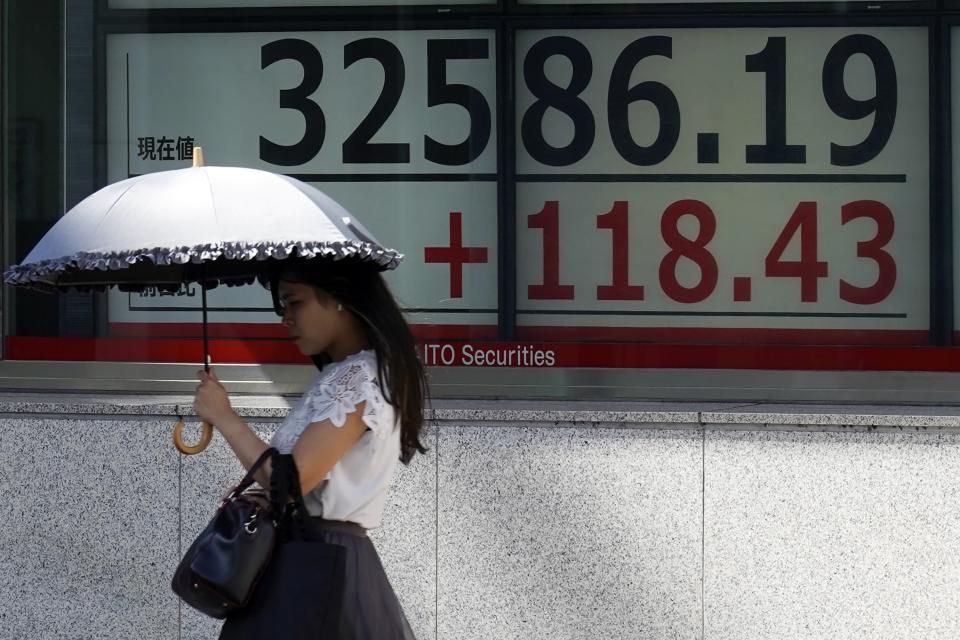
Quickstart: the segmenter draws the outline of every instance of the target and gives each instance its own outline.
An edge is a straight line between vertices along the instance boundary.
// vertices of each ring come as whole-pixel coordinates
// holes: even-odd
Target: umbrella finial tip
[[[204,165],[203,152],[202,147],[196,145],[193,149],[193,167],[203,167]]]

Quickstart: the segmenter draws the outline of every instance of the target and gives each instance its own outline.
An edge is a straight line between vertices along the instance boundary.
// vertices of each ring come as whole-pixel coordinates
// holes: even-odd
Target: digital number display
[[[517,206],[519,335],[528,339],[666,336],[660,329],[687,330],[683,335],[709,337],[711,330],[886,330],[923,340],[928,323],[929,190],[927,32],[921,28],[832,28],[525,31],[517,35]]]
[[[518,338],[525,339],[752,339],[763,329],[788,341],[921,343],[929,326],[929,112],[928,31],[922,27],[899,27],[842,27],[517,30],[514,78],[515,175],[498,176],[497,43],[493,30],[349,31],[274,33],[117,34],[107,40],[108,171],[111,182],[131,175],[186,166],[191,146],[203,145],[209,164],[252,166],[294,175],[323,189],[349,209],[379,238],[407,255],[406,265],[388,278],[414,324],[496,328],[500,281],[516,278]],[[187,291],[178,296],[111,294],[111,322],[192,322],[196,304]],[[212,322],[275,323],[262,290],[213,290]],[[516,273],[499,273],[498,178],[514,191]]]

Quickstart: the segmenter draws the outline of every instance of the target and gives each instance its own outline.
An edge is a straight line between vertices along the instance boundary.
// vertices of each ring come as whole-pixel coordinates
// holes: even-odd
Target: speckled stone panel
[[[171,422],[88,419],[0,419],[0,515],[0,565],[4,569],[0,587],[0,638],[21,640],[110,638],[169,639],[177,637],[177,600],[169,588],[167,570],[175,563],[177,527],[176,453],[170,442]]]
[[[756,432],[707,431],[705,453],[705,637],[714,640],[900,640],[905,639],[954,640],[960,636],[960,559],[955,542],[960,538],[960,509],[956,508],[960,484],[960,436],[953,434],[896,433]]]
[[[400,465],[386,505],[382,527],[371,532],[371,537],[418,640],[434,639],[436,602],[435,519],[436,491],[435,455],[432,451],[425,456],[417,455],[408,467]],[[225,492],[243,478],[244,471],[224,439],[216,434],[210,447],[201,454],[182,457],[182,540],[180,545],[184,551],[208,522]],[[182,640],[207,640],[217,637],[222,622],[208,617],[181,603]],[[268,441],[279,423],[250,423],[261,438]],[[434,450],[435,432],[429,429],[424,435],[427,446]]]
[[[432,640],[436,639],[437,571],[436,538],[437,481],[437,427],[426,427],[420,439],[429,450],[426,454],[416,454],[408,466],[400,464],[385,507],[382,526],[369,533],[380,555],[389,579],[395,590],[417,640]]]
[[[439,435],[438,528],[438,638],[442,640],[520,640],[701,639],[701,502],[702,434],[694,432],[627,429],[474,427],[442,426]]]

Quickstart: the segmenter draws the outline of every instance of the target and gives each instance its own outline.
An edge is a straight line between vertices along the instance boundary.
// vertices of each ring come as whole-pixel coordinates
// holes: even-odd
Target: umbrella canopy
[[[139,291],[151,287],[172,291],[189,282],[201,283],[204,366],[209,370],[206,291],[218,284],[242,284],[267,279],[267,262],[290,258],[335,260],[349,258],[371,262],[383,269],[395,268],[404,256],[382,246],[345,209],[322,192],[295,179],[265,171],[234,167],[202,167],[202,150],[194,148],[194,167],[139,176],[103,187],[67,212],[47,233],[20,264],[11,267],[3,274],[7,284],[44,290],[103,290],[114,285],[125,291]],[[209,442],[213,430],[206,422],[200,444],[188,447],[182,440],[183,419],[174,428],[174,442],[181,453],[201,452]]]
[[[326,194],[296,179],[264,171],[237,167],[195,167],[143,175],[111,184],[83,200],[58,221],[19,265],[12,266],[3,274],[7,284],[43,289],[104,289],[114,284],[129,292],[149,287],[176,288],[186,282],[239,284],[252,282],[263,270],[263,261],[293,257],[338,259],[349,257],[372,262],[384,269],[394,269],[404,257],[396,251],[382,247],[362,225]]]

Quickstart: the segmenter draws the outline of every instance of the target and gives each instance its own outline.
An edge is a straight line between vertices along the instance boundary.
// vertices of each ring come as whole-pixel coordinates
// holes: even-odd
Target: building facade
[[[957,638],[960,567],[950,544],[960,530],[953,499],[960,485],[956,288],[953,93],[960,6],[951,0],[764,2],[411,2],[276,0],[11,0],[2,5],[2,210],[4,267],[18,263],[65,211],[104,185],[151,172],[185,168],[201,146],[208,165],[252,167],[294,176],[330,194],[406,261],[387,277],[417,335],[433,388],[428,452],[400,471],[377,544],[419,638]],[[0,486],[7,495],[0,538],[0,638],[206,638],[217,625],[182,606],[168,588],[175,562],[241,469],[219,438],[205,454],[182,458],[168,442],[174,415],[187,409],[203,355],[198,288],[187,284],[177,291],[48,294],[4,288],[0,372]],[[316,371],[286,338],[264,289],[253,285],[210,290],[210,355],[242,412],[266,438]]]

